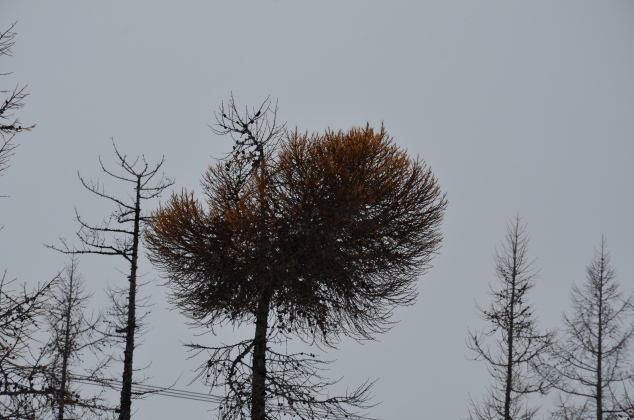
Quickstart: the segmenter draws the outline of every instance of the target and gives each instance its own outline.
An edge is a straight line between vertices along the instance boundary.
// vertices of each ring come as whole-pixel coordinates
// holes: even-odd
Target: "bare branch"
[[[24,107],[24,100],[28,95],[26,92],[26,86],[21,87],[17,84],[13,90],[0,90],[0,93],[9,95],[4,100],[0,99],[0,175],[9,168],[9,158],[13,156],[18,145],[13,142],[16,134],[25,131],[29,131],[35,127],[35,125],[25,126],[15,117],[13,112]],[[15,22],[7,29],[0,32],[0,57],[13,55],[11,49],[15,42],[14,41],[16,34],[13,30],[17,22]],[[11,73],[5,73],[0,76],[6,75]]]
[[[48,291],[59,279],[59,275],[49,281],[38,285],[34,290],[27,290],[26,285],[13,288],[14,280],[6,280],[6,270],[0,279],[0,417],[9,419],[18,418],[23,415],[32,413],[47,405],[52,391],[44,386],[48,367],[43,354],[37,347],[40,343],[37,339],[36,335],[39,330],[40,319],[45,310],[48,297]]]

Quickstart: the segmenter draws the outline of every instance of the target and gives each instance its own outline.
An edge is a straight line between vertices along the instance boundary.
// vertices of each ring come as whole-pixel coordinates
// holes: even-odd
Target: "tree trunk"
[[[252,395],[251,420],[266,420],[266,414],[265,408],[266,398],[266,350],[267,340],[268,318],[270,306],[270,297],[265,295],[258,304],[256,319],[256,329],[255,333],[252,366],[253,373],[252,382]]]
[[[507,365],[505,392],[504,415],[504,420],[511,420],[510,411],[512,385],[513,365],[514,324],[515,318],[514,310],[517,272],[516,267],[517,266],[516,259],[516,255],[517,238],[515,238],[515,242],[513,244],[513,269],[511,283],[512,281],[512,287],[509,308],[510,306],[509,321],[509,326],[507,334],[508,340]]]
[[[141,178],[138,177],[136,189],[135,214],[134,223],[132,254],[130,262],[128,308],[124,357],[124,365],[121,394],[119,420],[130,420],[131,416],[131,406],[134,344],[136,324],[136,276],[138,260],[138,254],[140,230],[140,224]]]
[[[61,380],[59,392],[59,405],[58,420],[64,420],[65,403],[67,391],[67,376],[68,362],[70,351],[70,322],[72,307],[73,283],[74,269],[69,275],[69,292],[67,297],[66,320],[64,335],[64,346],[62,356],[62,365]]]
[[[596,410],[597,420],[603,420],[603,406],[602,383],[603,378],[602,373],[603,352],[602,351],[603,327],[602,323],[603,315],[602,311],[603,309],[603,287],[604,289],[603,278],[604,267],[603,262],[603,255],[600,268],[601,272],[599,294],[598,322],[597,341],[597,372],[596,395]]]

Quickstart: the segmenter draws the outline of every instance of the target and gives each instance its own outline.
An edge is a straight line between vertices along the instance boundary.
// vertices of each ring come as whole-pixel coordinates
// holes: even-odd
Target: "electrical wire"
[[[159,395],[195,401],[208,402],[208,403],[221,404],[225,402],[223,397],[215,395],[175,389],[171,387],[167,388],[144,384],[132,384],[132,389],[133,393],[140,394]],[[113,379],[95,379],[88,377],[75,375],[73,380],[77,383],[89,385],[106,386],[117,390],[121,389],[121,381]],[[274,410],[288,414],[308,415],[310,413],[308,409],[302,408],[296,408],[290,411],[285,407]],[[361,416],[353,414],[350,414],[345,417],[352,420],[377,420],[365,416]],[[322,410],[314,409],[313,411],[321,417],[328,418],[327,413]],[[338,416],[332,416],[334,419]]]
[[[132,384],[132,392],[139,394],[154,394],[199,401],[214,403],[220,403],[223,401],[223,397],[207,394],[169,388],[159,387],[151,385],[141,384]],[[104,385],[116,389],[121,389],[121,381],[113,379],[94,379],[87,377],[75,376],[75,382],[90,385]]]

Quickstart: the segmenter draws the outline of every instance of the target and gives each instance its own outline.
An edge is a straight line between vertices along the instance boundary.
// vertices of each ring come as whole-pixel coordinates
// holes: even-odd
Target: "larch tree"
[[[225,387],[226,396],[221,418],[261,420],[279,418],[287,412],[305,418],[344,418],[352,415],[350,408],[367,407],[371,383],[366,383],[343,397],[328,397],[326,388],[331,383],[318,376],[323,363],[307,353],[289,354],[275,350],[274,344],[296,336],[308,343],[333,346],[345,335],[362,341],[390,329],[394,308],[413,304],[417,295],[415,280],[426,271],[441,242],[440,226],[447,203],[433,174],[422,160],[411,158],[397,146],[383,128],[377,131],[368,126],[339,132],[328,130],[323,134],[288,132],[276,124],[276,110],[267,103],[240,116],[232,97],[228,107],[221,106],[218,118],[217,133],[233,135],[234,152],[210,167],[203,177],[204,205],[185,190],[173,196],[151,215],[145,236],[150,260],[162,271],[171,290],[171,300],[196,326],[253,325],[253,337],[234,345],[207,348],[211,356],[198,373],[212,385]]]
[[[142,330],[142,323],[137,310],[144,300],[138,298],[139,285],[137,279],[137,275],[142,229],[148,218],[143,205],[145,201],[157,198],[167,188],[174,182],[163,175],[156,179],[165,160],[152,166],[142,157],[131,160],[119,153],[115,145],[115,153],[120,172],[114,172],[106,168],[100,158],[101,169],[110,177],[131,184],[132,193],[127,200],[118,198],[105,192],[103,184],[86,180],[80,174],[79,179],[84,187],[94,194],[115,204],[116,208],[100,225],[87,224],[76,211],[76,218],[80,225],[77,235],[81,243],[80,248],[69,246],[62,237],[62,247],[51,246],[49,247],[68,254],[94,254],[123,257],[129,265],[126,287],[111,289],[110,294],[113,304],[111,311],[112,317],[109,321],[112,325],[113,338],[120,341],[123,348],[123,369],[118,420],[130,420],[133,394],[134,372],[133,356],[138,335]],[[113,220],[118,226],[112,226]]]
[[[501,249],[495,253],[495,270],[500,285],[490,287],[491,303],[487,309],[477,306],[480,318],[487,322],[488,327],[482,331],[470,332],[467,341],[468,347],[476,353],[476,359],[485,361],[491,378],[488,393],[481,402],[470,401],[469,420],[529,420],[535,418],[538,408],[528,404],[528,396],[533,393],[544,393],[548,388],[545,382],[532,368],[532,363],[549,349],[555,336],[554,331],[540,331],[533,307],[528,300],[528,293],[535,285],[535,280],[538,273],[528,255],[528,234],[518,215],[508,224],[506,237]]]
[[[99,382],[112,357],[104,352],[111,339],[106,330],[103,313],[98,313],[93,317],[88,317],[85,312],[91,294],[85,291],[85,281],[78,269],[78,258],[73,255],[59,280],[49,291],[50,297],[47,301],[45,317],[48,333],[50,337],[45,349],[47,364],[46,375],[49,389],[53,391],[51,395],[51,407],[53,418],[60,420],[70,418],[77,419],[100,416],[104,410],[111,410],[102,397],[101,393],[86,396],[77,381],[90,381]],[[86,351],[94,357],[93,365],[78,373],[85,361]]]
[[[623,395],[627,395],[625,386],[634,377],[629,355],[634,335],[634,324],[632,320],[634,302],[631,295],[624,295],[619,284],[616,280],[615,271],[610,265],[610,256],[606,249],[606,241],[604,237],[592,261],[586,268],[586,282],[580,287],[573,285],[571,296],[573,315],[563,315],[564,335],[556,344],[538,367],[544,379],[561,392],[556,401],[557,408],[552,417],[559,420],[603,420],[620,418],[626,416],[627,406],[620,399]]]

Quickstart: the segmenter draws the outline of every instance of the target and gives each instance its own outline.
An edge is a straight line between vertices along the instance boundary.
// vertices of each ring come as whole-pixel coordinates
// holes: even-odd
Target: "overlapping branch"
[[[16,85],[12,90],[0,90],[0,93],[6,95],[5,100],[0,99],[0,176],[9,166],[8,162],[10,157],[13,156],[18,145],[13,142],[14,136],[18,133],[25,131],[29,131],[35,127],[35,125],[22,125],[18,118],[14,116],[14,111],[21,109],[24,105],[24,99],[29,95],[26,92],[26,86],[22,86]],[[0,57],[13,55],[11,49],[15,42],[16,33],[13,31],[17,21],[7,29],[0,32]],[[5,73],[0,76],[6,75],[11,73]]]

